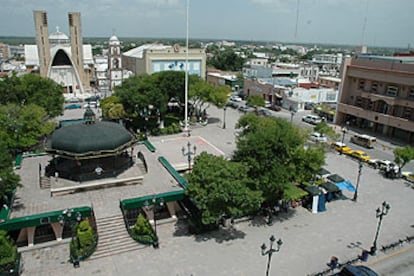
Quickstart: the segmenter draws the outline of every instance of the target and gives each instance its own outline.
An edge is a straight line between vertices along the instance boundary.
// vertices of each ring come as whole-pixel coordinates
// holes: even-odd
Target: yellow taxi
[[[369,155],[363,151],[361,150],[354,150],[349,153],[348,154],[353,157],[359,160],[364,162],[368,162],[371,159]]]
[[[340,153],[344,154],[348,154],[353,151],[351,148],[347,146],[343,143],[339,142],[335,142],[334,144],[333,142],[333,145],[336,151],[338,151]]]

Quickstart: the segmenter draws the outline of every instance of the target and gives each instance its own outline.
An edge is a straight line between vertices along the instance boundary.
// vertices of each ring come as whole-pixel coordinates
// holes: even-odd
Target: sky
[[[54,32],[58,25],[61,31],[68,34],[68,24],[67,13],[73,11],[81,13],[82,31],[84,37],[110,37],[113,33],[119,37],[158,38],[186,38],[186,18],[187,2],[189,9],[189,39],[204,39],[276,41],[286,43],[317,43],[398,47],[405,48],[414,46],[414,0],[0,0],[0,36],[34,36],[33,10],[44,10],[48,12],[49,32]]]

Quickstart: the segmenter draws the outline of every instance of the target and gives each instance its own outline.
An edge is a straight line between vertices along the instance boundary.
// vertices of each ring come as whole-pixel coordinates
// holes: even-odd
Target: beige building
[[[402,139],[412,144],[414,141],[414,57],[384,57],[364,55],[354,57],[345,59],[342,72],[342,82],[337,110],[336,123],[343,126],[348,121],[352,127],[360,128],[365,132],[372,133],[398,139]]]
[[[144,74],[150,74],[163,71],[185,71],[186,57],[187,56],[185,47],[180,47],[177,43],[173,46],[160,44],[146,44],[130,50],[122,54],[122,67],[133,72],[135,75]],[[189,66],[188,71],[190,75],[196,75],[205,80],[206,76],[206,54],[204,49],[189,49],[188,54],[188,64]]]
[[[83,45],[82,40],[82,33],[80,13],[71,11],[68,15],[70,38],[57,28],[56,32],[49,34],[47,13],[44,11],[34,11],[34,18],[36,34],[36,45],[25,45],[25,64],[29,71],[38,71],[41,76],[49,78],[60,84],[64,87],[65,97],[89,97],[91,76],[94,76],[94,68],[91,45]]]

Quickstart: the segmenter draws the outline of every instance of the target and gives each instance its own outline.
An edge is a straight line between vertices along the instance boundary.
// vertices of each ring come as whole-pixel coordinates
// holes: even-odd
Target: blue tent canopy
[[[356,189],[355,188],[351,182],[346,180],[344,181],[335,183],[336,186],[341,190],[345,190],[345,189],[352,192],[355,192]]]

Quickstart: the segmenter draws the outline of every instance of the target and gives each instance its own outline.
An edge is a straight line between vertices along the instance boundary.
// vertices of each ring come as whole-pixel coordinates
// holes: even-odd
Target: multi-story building
[[[120,41],[118,39],[115,35],[111,36],[111,37],[109,41],[108,60],[108,68],[109,86],[111,91],[113,91],[115,86],[121,85],[122,84],[123,76]]]
[[[402,139],[412,144],[414,141],[414,57],[384,57],[365,55],[357,55],[356,57],[345,59],[342,71],[342,82],[337,110],[336,123],[342,125],[349,121],[351,126],[358,127],[368,132],[376,133],[398,139]]]
[[[135,75],[144,74],[151,74],[163,71],[185,71],[186,58],[188,57],[188,73],[191,75],[196,75],[203,79],[206,79],[206,54],[204,49],[189,49],[187,54],[185,47],[180,47],[177,43],[174,46],[158,44],[146,44],[130,50],[122,54],[122,64],[123,68],[132,71]]]

